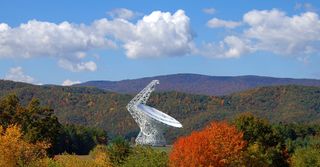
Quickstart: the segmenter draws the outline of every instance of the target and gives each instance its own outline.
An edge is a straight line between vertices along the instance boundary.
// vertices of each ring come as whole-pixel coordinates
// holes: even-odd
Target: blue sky
[[[51,1],[31,0],[25,1],[11,0],[0,3],[0,78],[39,84],[69,84],[91,80],[119,80],[178,73],[192,73],[222,76],[253,75],[298,78],[313,78],[320,79],[320,20],[319,16],[320,6],[320,1],[271,0],[267,1],[235,0],[174,1],[170,0],[156,1],[131,0],[111,1]]]

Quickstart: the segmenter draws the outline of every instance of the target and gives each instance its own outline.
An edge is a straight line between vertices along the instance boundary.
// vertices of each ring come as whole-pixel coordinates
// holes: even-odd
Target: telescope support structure
[[[127,108],[127,109],[133,118],[140,128],[140,131],[136,139],[136,144],[145,145],[159,146],[163,146],[166,145],[166,141],[163,135],[163,131],[166,125],[162,123],[157,120],[150,117],[143,111],[138,107],[141,104],[145,105],[151,94],[155,89],[155,86],[159,84],[159,80],[154,80],[151,82],[140,92],[128,103]]]

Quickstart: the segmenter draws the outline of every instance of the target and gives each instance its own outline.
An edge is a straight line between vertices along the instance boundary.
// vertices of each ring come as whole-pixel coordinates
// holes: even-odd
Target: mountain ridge
[[[316,86],[320,86],[320,80],[316,79],[305,79],[285,78],[281,78],[262,76],[251,75],[235,76],[211,76],[199,74],[188,74],[180,73],[182,74],[159,75],[159,76],[139,78],[137,79],[129,79],[117,81],[103,81],[105,80],[89,81],[75,85],[73,86],[77,86],[96,87],[105,90],[113,92],[128,94],[133,94],[138,92],[146,86],[150,81],[155,79],[160,80],[160,85],[156,87],[158,92],[175,91],[193,94],[212,95],[216,96],[232,94],[233,93],[239,92],[258,87],[270,86],[291,85]]]

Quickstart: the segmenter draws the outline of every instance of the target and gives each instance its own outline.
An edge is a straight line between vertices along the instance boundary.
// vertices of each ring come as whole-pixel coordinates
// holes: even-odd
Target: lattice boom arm
[[[141,91],[128,103],[127,107],[128,111],[133,105],[141,104],[145,104],[149,98],[151,94],[155,89],[155,86],[159,84],[159,81],[158,80],[154,80],[151,82]]]

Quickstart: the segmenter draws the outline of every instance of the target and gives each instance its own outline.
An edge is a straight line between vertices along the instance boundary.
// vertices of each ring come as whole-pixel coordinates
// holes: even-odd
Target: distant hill
[[[117,81],[91,81],[82,83],[75,86],[84,86],[95,87],[109,91],[120,93],[130,93],[128,94],[136,93],[142,89],[147,84],[152,80],[156,79],[160,80],[161,84],[157,87],[157,91],[175,91],[193,94],[213,95],[217,96],[221,95],[225,95],[250,89],[259,87],[281,85],[293,85],[316,86],[320,86],[320,80],[310,79],[299,79],[283,78],[279,78],[256,76],[238,76],[234,77],[220,76],[210,76],[194,74],[176,74],[172,75],[168,75],[151,77],[138,79]]]
[[[153,93],[150,98],[149,105],[157,108],[174,117],[183,124],[183,129],[177,129],[169,128],[165,135],[169,142],[172,142],[176,137],[187,134],[194,130],[201,128],[209,122],[213,120],[231,119],[238,114],[245,112],[252,112],[259,116],[266,118],[273,122],[283,122],[292,123],[296,122],[303,123],[320,123],[320,87],[298,86],[291,85],[287,86],[274,86],[257,88],[225,96],[217,96],[195,95],[171,91],[167,92]],[[4,81],[0,80],[0,98],[8,94],[13,93],[17,94],[24,104],[29,101],[34,97],[40,99],[42,105],[47,105],[55,110],[60,122],[64,124],[79,124],[99,127],[105,129],[109,134],[117,135],[115,134],[125,135],[130,138],[137,135],[139,128],[129,114],[125,107],[134,95],[114,93],[95,88],[79,87],[45,86],[39,86],[9,81]]]

